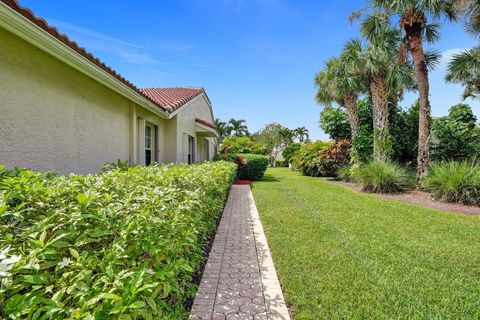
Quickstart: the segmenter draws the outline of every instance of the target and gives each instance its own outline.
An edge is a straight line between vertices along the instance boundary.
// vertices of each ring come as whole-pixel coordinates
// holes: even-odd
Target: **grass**
[[[318,178],[306,177],[283,168],[269,168],[263,180],[254,184],[253,191],[286,298],[295,319],[480,319],[480,217],[441,212],[395,201],[381,199],[373,195],[359,193],[340,185],[335,185]]]

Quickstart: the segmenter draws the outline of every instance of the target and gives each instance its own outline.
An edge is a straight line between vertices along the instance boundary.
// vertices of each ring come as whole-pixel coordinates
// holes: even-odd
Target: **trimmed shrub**
[[[257,180],[261,180],[269,164],[269,159],[265,156],[253,154],[240,154],[244,159],[244,165],[239,168],[239,179],[251,180],[255,181]]]
[[[460,162],[454,161],[449,162],[442,162],[434,164],[431,169],[429,175],[426,180],[425,185],[432,193],[435,198],[446,201],[453,202],[463,203],[463,204],[480,206],[480,164],[477,162],[470,162],[464,161]]]
[[[0,171],[0,318],[20,319],[179,319],[187,317],[186,302],[195,296],[194,278],[205,258],[207,243],[213,234],[236,169],[234,163],[216,162],[197,165],[168,165],[112,169],[100,174],[82,176],[56,177],[27,170]]]
[[[391,193],[404,191],[410,188],[414,185],[414,180],[412,175],[408,173],[406,169],[392,162],[372,161],[364,165],[353,171],[355,180],[361,183],[364,191],[376,193]]]

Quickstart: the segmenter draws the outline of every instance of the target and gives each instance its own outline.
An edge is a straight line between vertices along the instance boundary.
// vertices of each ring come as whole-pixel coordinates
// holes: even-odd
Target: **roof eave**
[[[8,31],[61,61],[121,95],[142,107],[163,118],[169,118],[169,113],[159,107],[140,94],[97,66],[81,55],[80,55],[71,48],[58,40],[44,30],[27,19],[4,3],[0,1],[0,27]]]

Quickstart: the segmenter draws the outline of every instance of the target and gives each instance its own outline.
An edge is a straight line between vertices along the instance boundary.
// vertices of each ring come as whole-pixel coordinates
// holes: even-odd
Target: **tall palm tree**
[[[244,136],[248,136],[249,134],[248,129],[246,125],[246,121],[242,119],[241,120],[237,120],[233,118],[229,120],[228,125],[230,132],[230,134],[239,137]]]
[[[369,86],[368,91],[372,101],[372,110],[374,134],[374,159],[382,161],[388,161],[393,150],[388,126],[388,106],[389,100],[393,100],[394,104],[405,88],[412,88],[415,80],[412,65],[398,59],[398,49],[402,41],[402,36],[398,29],[391,28],[389,19],[385,19],[382,12],[371,15],[362,21],[361,32],[364,38],[369,41],[365,49],[358,54],[360,58],[360,71],[364,80]],[[361,50],[361,43],[350,44],[354,49]]]
[[[324,67],[315,77],[315,83],[318,89],[316,95],[316,99],[318,103],[328,106],[335,102],[336,103],[347,110],[350,125],[352,133],[352,138],[355,138],[360,125],[360,120],[357,108],[357,104],[358,96],[362,91],[361,79],[359,79],[357,74],[353,72],[354,68],[353,65],[357,60],[350,56],[349,53],[345,52],[341,56],[331,58],[325,62]]]
[[[298,138],[299,142],[303,144],[305,140],[309,138],[309,132],[307,128],[303,126],[301,127],[299,127],[293,130],[294,131],[294,135]]]
[[[388,12],[396,14],[400,17],[399,22],[401,29],[405,32],[407,43],[407,49],[412,55],[415,71],[416,81],[419,92],[419,102],[420,106],[419,115],[419,131],[417,165],[417,183],[420,183],[428,174],[430,159],[429,145],[431,121],[431,109],[429,101],[429,87],[428,70],[423,46],[424,40],[433,41],[439,39],[438,24],[427,24],[427,17],[431,17],[435,22],[444,17],[451,20],[456,20],[454,5],[455,0],[369,0],[374,8],[379,8]]]
[[[446,79],[447,82],[458,83],[464,87],[464,98],[470,97],[475,98],[480,98],[480,45],[473,48],[454,55],[448,65]],[[460,16],[464,17],[465,28],[469,34],[476,38],[480,37],[480,0],[456,0],[456,8]]]

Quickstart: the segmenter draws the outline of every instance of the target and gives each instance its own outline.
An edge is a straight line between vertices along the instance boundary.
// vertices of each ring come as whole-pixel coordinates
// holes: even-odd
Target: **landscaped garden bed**
[[[230,186],[235,176],[236,166],[225,161],[191,166],[183,165],[168,165],[114,169],[96,175],[60,177],[23,170],[8,171],[0,170],[0,317],[19,319],[180,319],[187,317],[187,301],[195,296],[194,278],[205,258],[205,249],[214,231]]]
[[[480,250],[479,216],[456,215],[396,201],[386,200],[374,195],[361,193],[341,185],[336,185],[317,178],[307,177],[283,168],[269,168],[263,180],[254,184],[253,192],[283,289],[294,319],[396,319],[400,318],[417,319],[475,319],[480,317],[480,280],[479,276]]]

